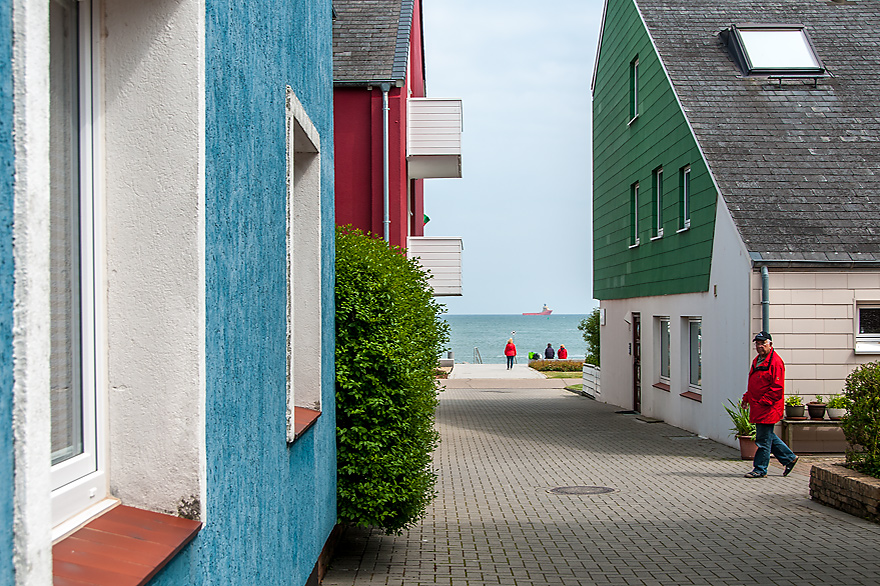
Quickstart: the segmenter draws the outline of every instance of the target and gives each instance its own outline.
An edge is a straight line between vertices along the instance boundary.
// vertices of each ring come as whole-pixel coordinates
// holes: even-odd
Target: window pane
[[[701,386],[701,322],[697,321],[689,322],[689,340],[690,370],[689,383],[694,386]]]
[[[859,334],[880,334],[880,308],[859,308]]]
[[[660,351],[661,355],[660,360],[660,377],[669,378],[670,362],[670,320],[660,320]]]
[[[802,30],[795,29],[779,30],[748,30],[738,29],[744,44],[746,53],[753,69],[815,69],[820,67],[810,48],[808,41]]]
[[[50,253],[51,259],[50,292],[51,344],[50,367],[52,437],[51,441],[53,465],[83,452],[80,362],[80,335],[79,196],[79,126],[78,15],[77,2],[70,0],[51,0],[50,5]]]

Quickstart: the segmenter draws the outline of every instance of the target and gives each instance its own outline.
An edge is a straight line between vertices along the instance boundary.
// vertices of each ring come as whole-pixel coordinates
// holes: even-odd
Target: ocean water
[[[549,342],[556,351],[563,343],[569,353],[569,359],[584,359],[587,344],[577,326],[588,315],[556,314],[544,316],[500,315],[452,315],[446,314],[441,317],[450,324],[451,344],[455,362],[460,363],[474,363],[474,349],[478,347],[483,363],[505,363],[503,352],[508,339],[512,337],[517,348],[519,364],[526,364],[529,351],[542,353]]]

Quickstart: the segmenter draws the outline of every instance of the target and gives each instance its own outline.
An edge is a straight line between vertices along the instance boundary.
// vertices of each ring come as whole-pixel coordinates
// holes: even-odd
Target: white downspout
[[[382,121],[383,119],[383,128],[382,132],[383,138],[383,214],[384,238],[386,242],[390,242],[390,197],[389,174],[389,111],[390,111],[388,99],[389,99],[390,83],[382,83],[380,86],[382,92],[383,110]]]

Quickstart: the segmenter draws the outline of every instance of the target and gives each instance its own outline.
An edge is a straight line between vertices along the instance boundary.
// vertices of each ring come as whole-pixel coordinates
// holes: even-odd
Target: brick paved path
[[[324,580],[324,586],[423,585],[707,585],[880,585],[880,527],[815,504],[808,499],[808,466],[800,466],[788,478],[781,478],[781,467],[771,467],[768,479],[750,480],[741,477],[750,468],[733,449],[662,423],[647,423],[630,414],[616,414],[617,409],[557,388],[510,388],[514,381],[504,381],[505,388],[449,388],[443,392],[437,418],[443,441],[434,461],[439,469],[438,497],[422,523],[399,537],[362,529],[348,531]],[[571,486],[600,486],[615,489],[607,494],[581,495],[553,494],[550,489]],[[451,386],[468,386],[466,381],[450,381]]]

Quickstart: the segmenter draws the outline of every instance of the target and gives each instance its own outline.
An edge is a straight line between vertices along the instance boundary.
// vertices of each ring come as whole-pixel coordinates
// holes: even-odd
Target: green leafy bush
[[[880,362],[873,362],[862,365],[850,374],[846,379],[844,390],[845,397],[850,401],[849,412],[841,421],[841,426],[851,448],[847,453],[847,462],[853,468],[867,474],[880,478]]]
[[[730,430],[731,434],[737,437],[748,437],[754,439],[756,436],[756,425],[750,422],[750,417],[749,406],[741,403],[735,403],[730,399],[728,399],[729,406],[725,405],[723,406],[730,418],[733,426]]]
[[[539,371],[552,371],[575,372],[579,372],[583,370],[584,361],[580,360],[546,360],[541,359],[537,360],[531,360],[528,364],[529,367]]]
[[[446,309],[435,302],[427,282],[428,276],[414,260],[408,260],[401,250],[350,227],[337,228],[336,251],[336,372],[338,489],[337,502],[339,522],[380,527],[388,533],[399,533],[420,519],[434,496],[436,476],[431,466],[431,455],[440,440],[433,424],[438,388],[435,376],[439,356],[449,341],[448,324],[439,317]]]
[[[582,320],[577,327],[582,333],[584,339],[588,345],[588,350],[585,359],[585,363],[595,366],[600,366],[600,309],[595,307],[588,317]]]

